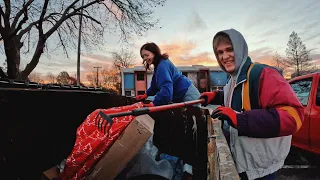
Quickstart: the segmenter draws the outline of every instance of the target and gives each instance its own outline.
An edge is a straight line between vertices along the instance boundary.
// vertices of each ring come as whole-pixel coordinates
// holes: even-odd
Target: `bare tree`
[[[156,27],[158,20],[152,20],[153,8],[163,4],[166,0],[85,0],[85,4],[81,5],[79,0],[6,0],[0,3],[0,39],[3,43],[4,52],[7,58],[7,75],[0,68],[0,76],[15,79],[26,79],[37,65],[43,53],[47,51],[50,55],[49,49],[53,52],[61,48],[68,58],[69,49],[76,49],[78,36],[77,33],[79,26],[79,18],[83,17],[82,37],[84,45],[88,48],[95,47],[103,42],[103,36],[106,30],[113,31],[120,30],[121,40],[126,41],[133,33],[141,35],[151,28]],[[25,68],[19,73],[21,57],[24,53],[31,53],[32,56]]]
[[[77,81],[76,78],[75,78],[71,76],[69,76],[68,80],[68,84],[71,85],[77,85]],[[84,86],[84,84],[80,82],[80,84],[78,85]]]
[[[303,42],[296,32],[293,31],[291,35],[289,36],[289,40],[287,44],[286,55],[287,55],[287,59],[285,59],[285,63],[290,65],[294,67],[295,71],[297,76],[301,75],[301,72],[306,71],[311,67],[311,63],[312,59],[310,58],[310,54],[311,50],[308,50]]]
[[[69,72],[63,71],[62,72],[61,71],[57,77],[57,83],[62,84],[70,84],[70,80],[69,82],[70,78],[70,77],[68,73]]]
[[[134,55],[132,51],[128,50],[126,50],[122,48],[120,51],[116,52],[111,52],[112,57],[114,61],[113,60],[113,65],[119,72],[121,69],[122,68],[126,68],[130,67],[134,65]]]
[[[96,73],[92,73],[94,72],[87,74],[86,76],[88,83],[89,81],[90,86],[94,86],[94,88],[97,84],[97,77]]]
[[[29,81],[34,82],[40,83],[44,83],[44,80],[41,74],[36,72],[31,72],[33,73],[30,73],[28,77]]]
[[[119,89],[118,86],[120,82],[119,72],[117,69],[106,67],[101,72],[99,76],[99,80],[98,84],[104,88],[107,89],[117,90]],[[93,72],[86,75],[87,81],[89,82],[90,86],[96,86],[97,84],[97,76],[95,72]]]
[[[285,59],[282,57],[281,57],[280,53],[279,55],[277,51],[273,56],[272,59],[271,63],[272,65],[273,66],[281,69],[285,69],[288,65],[286,63]]]
[[[113,73],[120,75],[120,77],[116,84],[115,85],[116,90],[117,90],[120,94],[122,85],[121,80],[121,73],[120,73],[122,68],[126,68],[130,67],[134,65],[134,56],[133,52],[127,49],[128,50],[126,50],[122,48],[120,51],[116,52],[112,52],[111,54],[113,58],[113,65],[115,68],[115,72]]]
[[[48,73],[47,74],[45,77],[48,82],[49,83],[53,84],[57,82],[57,77],[50,72]]]
[[[106,89],[111,89],[118,90],[118,88],[117,86],[120,82],[121,81],[118,70],[115,69],[111,69],[107,68],[101,71],[103,72],[101,72],[102,78],[102,83],[103,87],[108,88]]]

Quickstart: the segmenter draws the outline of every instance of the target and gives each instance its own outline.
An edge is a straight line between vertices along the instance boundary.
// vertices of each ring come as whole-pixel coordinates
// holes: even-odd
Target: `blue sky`
[[[225,29],[234,28],[241,32],[246,39],[249,47],[249,54],[255,62],[269,63],[276,50],[281,55],[285,55],[285,51],[289,36],[295,30],[309,49],[316,49],[312,52],[312,56],[320,68],[320,0],[285,0],[281,1],[275,0],[226,0],[222,1],[214,0],[167,0],[163,7],[157,8],[156,7],[154,17],[160,20],[159,24],[162,28],[148,31],[143,37],[134,37],[130,41],[131,45],[127,45],[118,43],[119,37],[115,34],[106,34],[107,44],[103,44],[103,49],[89,54],[83,53],[81,60],[82,79],[85,79],[84,74],[90,72],[95,72],[94,66],[99,66],[106,67],[111,65],[112,59],[109,52],[118,50],[123,46],[134,52],[135,56],[135,62],[140,65],[142,61],[139,55],[139,48],[146,42],[155,42],[160,46],[163,52],[169,53],[171,60],[177,65],[191,65],[195,64],[212,65],[216,65],[216,61],[212,49],[212,38],[216,32]],[[61,55],[55,56],[50,59],[43,56],[35,70],[36,72],[44,74],[50,72],[57,74],[61,71],[66,70],[73,76],[76,72],[76,61],[77,57],[76,52],[68,59]]]

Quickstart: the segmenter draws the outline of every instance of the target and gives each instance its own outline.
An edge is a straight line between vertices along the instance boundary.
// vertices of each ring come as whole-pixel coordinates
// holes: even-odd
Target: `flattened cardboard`
[[[43,172],[42,177],[41,179],[44,180],[51,180],[57,178],[60,172],[58,168],[55,166]]]
[[[124,168],[127,164],[138,152],[152,135],[154,126],[154,120],[148,115],[142,115],[136,117],[128,126],[124,131],[117,141],[113,144],[109,150],[101,159],[96,165],[86,179],[95,180],[103,180],[114,179]]]

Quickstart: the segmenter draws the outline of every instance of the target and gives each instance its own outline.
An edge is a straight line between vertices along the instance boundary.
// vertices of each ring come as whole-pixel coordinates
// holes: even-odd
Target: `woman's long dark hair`
[[[146,50],[152,52],[154,54],[154,58],[153,62],[155,69],[161,60],[165,60],[169,58],[169,55],[165,53],[163,54],[162,55],[160,49],[155,43],[151,42],[149,43],[147,43],[142,46],[140,50],[140,56],[142,50]],[[145,61],[143,61],[143,63],[147,70],[150,70],[150,68],[149,64]]]

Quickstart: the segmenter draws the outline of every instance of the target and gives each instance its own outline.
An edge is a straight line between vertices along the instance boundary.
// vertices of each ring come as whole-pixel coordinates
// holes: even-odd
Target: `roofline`
[[[224,71],[219,67],[221,66],[209,66],[197,65],[194,65],[190,66],[176,66],[180,71],[187,72],[197,72],[201,70],[218,71]],[[145,66],[136,66],[132,68],[123,68],[120,70],[124,73],[132,73],[138,71],[146,71],[144,67]],[[148,73],[153,73],[149,71],[148,71]]]

